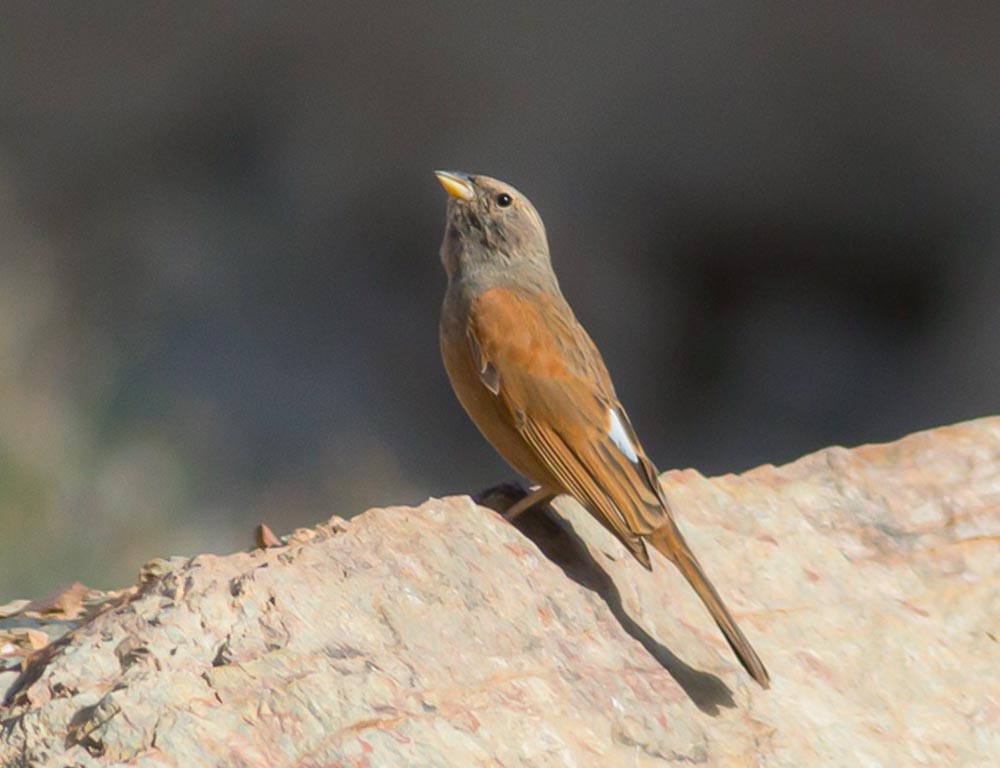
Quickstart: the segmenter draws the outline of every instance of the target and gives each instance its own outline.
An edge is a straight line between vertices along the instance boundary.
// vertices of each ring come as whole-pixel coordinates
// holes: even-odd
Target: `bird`
[[[765,666],[733,618],[683,536],[657,475],[616,393],[601,354],[563,296],[552,265],[544,223],[529,199],[507,183],[485,176],[453,171],[434,171],[448,195],[445,232],[439,254],[448,280],[440,321],[440,348],[446,372],[460,404],[487,440],[511,466],[538,486],[505,514],[508,519],[563,494],[571,495],[617,538],[646,569],[652,569],[647,543],[672,562],[699,596],[743,667],[760,686],[768,688],[771,680]]]

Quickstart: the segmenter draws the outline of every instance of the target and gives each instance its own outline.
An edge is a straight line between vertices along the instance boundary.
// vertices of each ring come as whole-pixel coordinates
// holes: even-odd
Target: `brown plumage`
[[[444,364],[458,399],[483,434],[515,469],[540,485],[540,497],[566,493],[576,498],[648,568],[647,541],[675,564],[701,598],[743,666],[765,689],[769,684],[769,674],[704,573],[677,526],[653,465],[646,455],[617,396],[600,353],[565,301],[551,266],[544,225],[530,202],[512,187],[489,177],[438,171],[437,176],[450,196],[446,232],[440,253],[449,281],[441,319],[441,347]]]

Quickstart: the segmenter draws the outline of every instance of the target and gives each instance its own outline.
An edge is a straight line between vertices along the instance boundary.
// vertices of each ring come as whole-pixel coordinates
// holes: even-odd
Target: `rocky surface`
[[[431,500],[417,508],[388,507],[295,533],[286,546],[226,556],[206,555],[151,564],[138,586],[101,600],[75,587],[68,633],[46,646],[26,633],[46,631],[45,615],[66,610],[58,600],[8,605],[0,630],[8,671],[0,667],[0,764],[7,766],[638,766],[685,762],[712,765],[993,765],[1000,748],[1000,417],[915,434],[893,444],[821,451],[782,468],[766,467],[710,480],[691,470],[667,473],[663,480],[693,547],[770,669],[774,687],[763,692],[739,667],[700,604],[671,566],[657,557],[650,575],[578,507],[564,498],[547,512],[524,515],[517,529],[465,497]]]

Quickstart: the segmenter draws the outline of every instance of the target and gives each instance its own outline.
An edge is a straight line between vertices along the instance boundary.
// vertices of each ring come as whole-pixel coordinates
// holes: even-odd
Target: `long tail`
[[[705,574],[673,520],[669,519],[649,536],[650,543],[666,557],[674,563],[704,603],[743,667],[764,689],[769,688],[770,678],[763,663],[735,622],[719,595]]]

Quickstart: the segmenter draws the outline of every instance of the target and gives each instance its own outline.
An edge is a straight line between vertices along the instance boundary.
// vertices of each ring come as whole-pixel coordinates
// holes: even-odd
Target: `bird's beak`
[[[434,171],[435,175],[446,191],[452,197],[466,202],[473,199],[474,195],[474,189],[471,176],[465,173],[444,171]]]

